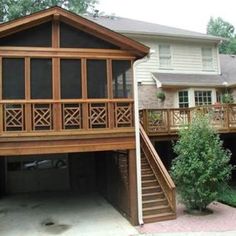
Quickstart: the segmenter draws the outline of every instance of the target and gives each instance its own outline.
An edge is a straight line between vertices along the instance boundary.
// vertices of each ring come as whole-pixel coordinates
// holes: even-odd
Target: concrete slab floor
[[[137,235],[138,233],[136,229],[117,211],[103,198],[99,194],[82,195],[78,195],[68,192],[64,193],[40,193],[17,195],[5,197],[0,200],[0,236],[45,236],[50,235],[75,236],[122,236]]]

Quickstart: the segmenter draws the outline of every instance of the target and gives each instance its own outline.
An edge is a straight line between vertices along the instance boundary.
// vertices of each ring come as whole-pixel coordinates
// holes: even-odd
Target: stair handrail
[[[176,188],[174,183],[172,179],[164,165],[161,160],[158,154],[152,144],[142,125],[140,125],[140,132],[141,140],[140,138],[141,146],[141,147],[155,175],[164,193],[173,212],[176,213]]]

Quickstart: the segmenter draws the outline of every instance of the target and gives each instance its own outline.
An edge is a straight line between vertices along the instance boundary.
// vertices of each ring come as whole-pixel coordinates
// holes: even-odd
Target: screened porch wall
[[[0,81],[1,85],[0,92],[0,133],[5,134],[14,133],[51,132],[74,131],[110,129],[114,130],[119,129],[131,128],[134,126],[133,97],[133,78],[132,69],[133,57],[120,53],[117,47],[108,42],[90,35],[65,24],[51,22],[38,26],[40,30],[46,26],[52,28],[52,33],[47,30],[43,31],[45,35],[41,36],[42,43],[37,42],[35,47],[34,36],[28,32],[34,31],[37,35],[37,28],[30,29],[26,30],[28,36],[27,41],[27,45],[24,41],[25,35],[21,33],[17,33],[6,37],[11,39],[7,44],[7,40],[0,39]],[[47,46],[52,44],[52,48]],[[32,45],[29,43],[32,39]],[[78,47],[83,46],[83,48],[75,48]],[[69,33],[65,36],[65,32]],[[77,44],[73,43],[77,40]],[[94,44],[94,48],[90,47]]]

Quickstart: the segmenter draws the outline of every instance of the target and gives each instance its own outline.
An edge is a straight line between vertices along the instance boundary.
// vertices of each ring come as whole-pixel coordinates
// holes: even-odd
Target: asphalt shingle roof
[[[221,75],[213,75],[193,74],[183,74],[163,73],[152,73],[155,78],[163,85],[161,86],[183,86],[190,87],[195,86],[200,87],[198,86],[209,87],[219,87],[223,86],[223,83]]]
[[[219,37],[213,36],[200,33],[182,29],[166,26],[158,24],[152,23],[136,20],[126,18],[118,17],[110,17],[106,16],[92,17],[86,16],[86,18],[112,30],[116,31],[120,33],[124,33],[148,35],[165,36],[180,37],[196,39],[203,39],[207,40],[218,41],[218,42],[222,39]]]

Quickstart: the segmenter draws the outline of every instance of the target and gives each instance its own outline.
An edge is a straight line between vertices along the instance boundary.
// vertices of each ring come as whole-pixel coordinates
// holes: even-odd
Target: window
[[[160,68],[170,68],[171,66],[171,54],[170,45],[159,45],[159,54]]]
[[[129,61],[117,60],[113,60],[112,63],[113,84],[113,97],[116,98],[126,98],[131,97],[132,93],[132,79],[131,66],[131,62]]]
[[[213,61],[212,48],[202,48],[202,66],[203,70],[213,70]]]
[[[194,91],[195,102],[195,106],[207,105],[211,105],[212,103],[212,91]]]
[[[179,99],[179,108],[182,108],[189,107],[189,104],[188,91],[179,91],[178,95]]]

